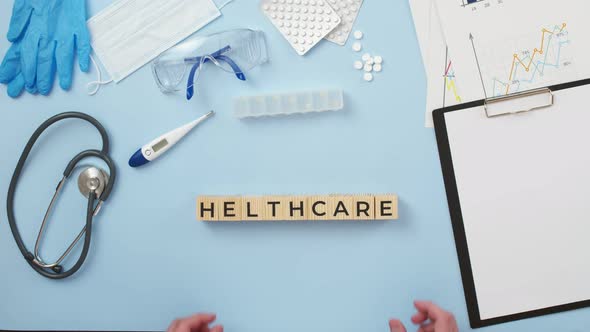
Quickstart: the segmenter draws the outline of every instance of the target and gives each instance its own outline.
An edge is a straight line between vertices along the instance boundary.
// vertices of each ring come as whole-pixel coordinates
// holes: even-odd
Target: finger
[[[435,332],[435,327],[434,323],[429,323],[421,326],[420,327],[418,330],[418,332]]]
[[[196,330],[200,329],[204,326],[208,326],[211,323],[216,319],[216,314],[197,314],[192,316],[182,319],[178,325],[176,331],[181,332],[189,332],[192,330]]]
[[[25,0],[15,0],[14,4],[11,18],[7,35],[8,40],[12,42],[16,41],[23,33],[26,29],[32,13],[32,7],[28,5]]]
[[[90,68],[90,56],[91,50],[90,39],[89,35],[88,30],[84,29],[84,31],[80,33],[76,36],[76,43],[79,67],[82,72],[88,72]]]
[[[411,321],[415,324],[421,324],[427,320],[428,318],[426,314],[422,312],[418,312],[411,317]]]
[[[55,76],[55,62],[54,57],[55,43],[52,41],[44,48],[39,51],[38,63],[37,72],[37,79],[36,79],[38,91],[43,95],[48,95],[52,88]]]
[[[33,33],[28,33],[22,44],[21,49],[21,60],[22,70],[24,77],[26,85],[30,87],[36,84],[36,79],[40,38]]]
[[[221,325],[216,325],[214,326],[209,329],[208,328],[208,332],[223,332],[223,326]]]
[[[177,329],[177,327],[180,322],[180,321],[181,320],[177,319],[173,321],[169,327],[168,326],[167,332],[175,332]]]
[[[59,81],[60,85],[63,90],[69,90],[71,86],[72,82],[73,61],[74,51],[74,39],[73,36],[70,40],[62,41],[58,42],[56,49],[56,64]]]
[[[443,310],[435,304],[429,301],[415,301],[414,304],[415,308],[420,312],[424,313],[428,318],[432,320],[436,320],[444,316],[445,312],[444,310]]]
[[[20,56],[20,44],[15,43],[10,47],[5,56],[0,67],[0,83],[6,84],[13,80],[21,71]]]
[[[400,320],[396,319],[391,319],[389,322],[390,332],[406,332],[406,328],[405,327],[401,322]]]
[[[7,94],[12,98],[16,98],[20,96],[24,90],[25,84],[24,77],[23,79],[22,75],[17,75],[12,81],[8,83],[7,88]]]

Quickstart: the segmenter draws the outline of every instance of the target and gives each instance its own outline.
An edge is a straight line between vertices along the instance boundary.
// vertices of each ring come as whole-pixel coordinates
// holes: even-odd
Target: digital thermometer
[[[213,115],[215,111],[211,111],[195,120],[171,131],[155,139],[138,150],[133,154],[129,161],[129,166],[134,167],[138,167],[156,159],[163,154],[199,124]]]

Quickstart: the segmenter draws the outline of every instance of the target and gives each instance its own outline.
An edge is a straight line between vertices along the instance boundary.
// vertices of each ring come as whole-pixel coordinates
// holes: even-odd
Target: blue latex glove
[[[8,50],[2,63],[0,66],[0,83],[7,85],[7,92],[10,97],[15,98],[19,96],[23,91],[25,87],[25,80],[21,70],[21,40],[16,40]],[[30,93],[36,93],[36,87],[32,86],[27,89]]]
[[[86,0],[61,0],[62,4],[61,12],[58,19],[55,37],[56,45],[55,56],[60,85],[62,89],[66,90],[70,88],[72,83],[72,76],[74,61],[74,51],[77,49],[79,67],[82,72],[88,72],[90,67],[90,55],[91,51],[90,36],[87,26],[86,4]]]
[[[21,45],[20,59],[22,72],[27,90],[31,90],[36,86],[41,94],[47,95],[50,91],[55,77],[55,63],[54,54],[55,44],[53,36],[57,25],[58,16],[61,9],[61,0],[15,0],[8,35],[8,39],[14,42],[18,38],[22,38]]]
[[[90,55],[91,50],[89,33],[86,24],[86,9],[85,0],[15,0],[7,39],[13,41],[22,36],[21,59],[21,66],[27,90],[32,90],[36,86],[41,94],[47,95],[51,90],[55,76],[56,68],[59,75],[60,86],[65,90],[71,88],[75,47],[77,46],[80,69],[85,72],[89,71]]]
[[[33,10],[30,0],[15,0],[8,32],[7,35],[8,40],[12,42],[19,40],[24,33],[29,22],[29,20]]]

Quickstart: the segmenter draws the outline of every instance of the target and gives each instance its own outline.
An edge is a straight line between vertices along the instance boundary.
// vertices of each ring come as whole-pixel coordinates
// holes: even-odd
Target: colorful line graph
[[[456,83],[456,79],[455,72],[453,67],[452,60],[449,60],[444,73],[445,85],[446,89],[446,93],[452,94],[452,97],[453,95],[455,101],[459,103],[461,102],[461,98],[457,90]]]
[[[564,59],[564,47],[570,43],[567,28],[567,23],[554,26],[551,30],[542,27],[539,46],[532,49],[526,49],[513,53],[511,57],[511,63],[505,79],[499,79],[495,77],[492,80],[492,96],[505,95],[520,91],[530,85],[540,83],[541,79],[548,73],[547,69],[561,70],[573,63],[568,59]]]

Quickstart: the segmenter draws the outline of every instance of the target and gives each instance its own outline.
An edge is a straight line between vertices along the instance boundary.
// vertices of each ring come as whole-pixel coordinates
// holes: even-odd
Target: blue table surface
[[[119,84],[106,85],[95,97],[86,96],[86,83],[95,79],[95,72],[75,75],[73,89],[67,93],[56,88],[49,97],[25,95],[14,101],[0,90],[0,142],[0,201],[4,202],[13,169],[27,140],[40,123],[52,115],[69,110],[83,111],[99,119],[109,131],[119,175],[113,194],[95,221],[91,252],[82,270],[72,278],[53,282],[34,273],[20,255],[10,233],[4,208],[0,213],[0,260],[3,266],[0,279],[0,329],[164,330],[172,319],[202,311],[216,312],[227,331],[258,332],[341,331],[386,331],[389,317],[399,317],[409,326],[413,299],[430,299],[456,314],[461,331],[470,330],[434,134],[423,126],[426,91],[426,79],[408,4],[406,0],[366,1],[354,28],[364,31],[364,51],[384,56],[384,69],[371,84],[364,82],[351,64],[361,55],[351,51],[351,39],[344,48],[324,41],[304,57],[298,56],[258,8],[257,1],[237,0],[223,9],[223,15],[198,33],[245,27],[265,30],[270,50],[271,62],[248,73],[246,83],[214,70],[203,71],[198,97],[188,103],[181,95],[160,94],[148,65]],[[195,220],[195,199],[198,194],[291,194],[391,192],[400,196],[400,220],[393,222],[202,223]],[[69,120],[43,135],[26,166],[16,196],[16,219],[28,247],[32,249],[40,222],[67,161],[80,150],[99,146],[99,136],[86,124]],[[346,95],[344,112],[241,121],[231,115],[232,96],[305,90],[318,88],[342,88]],[[85,202],[71,177],[53,215],[42,250],[47,261],[57,257],[84,224]],[[132,169],[126,165],[131,154],[143,144],[211,109],[218,111],[216,117],[203,124],[164,157],[142,169]],[[480,331],[585,331],[590,322],[588,308],[484,328]],[[13,1],[1,1],[0,6],[0,35],[5,36]],[[89,0],[89,13],[94,14],[107,5],[109,0]],[[10,44],[1,37],[0,52],[4,53]]]

